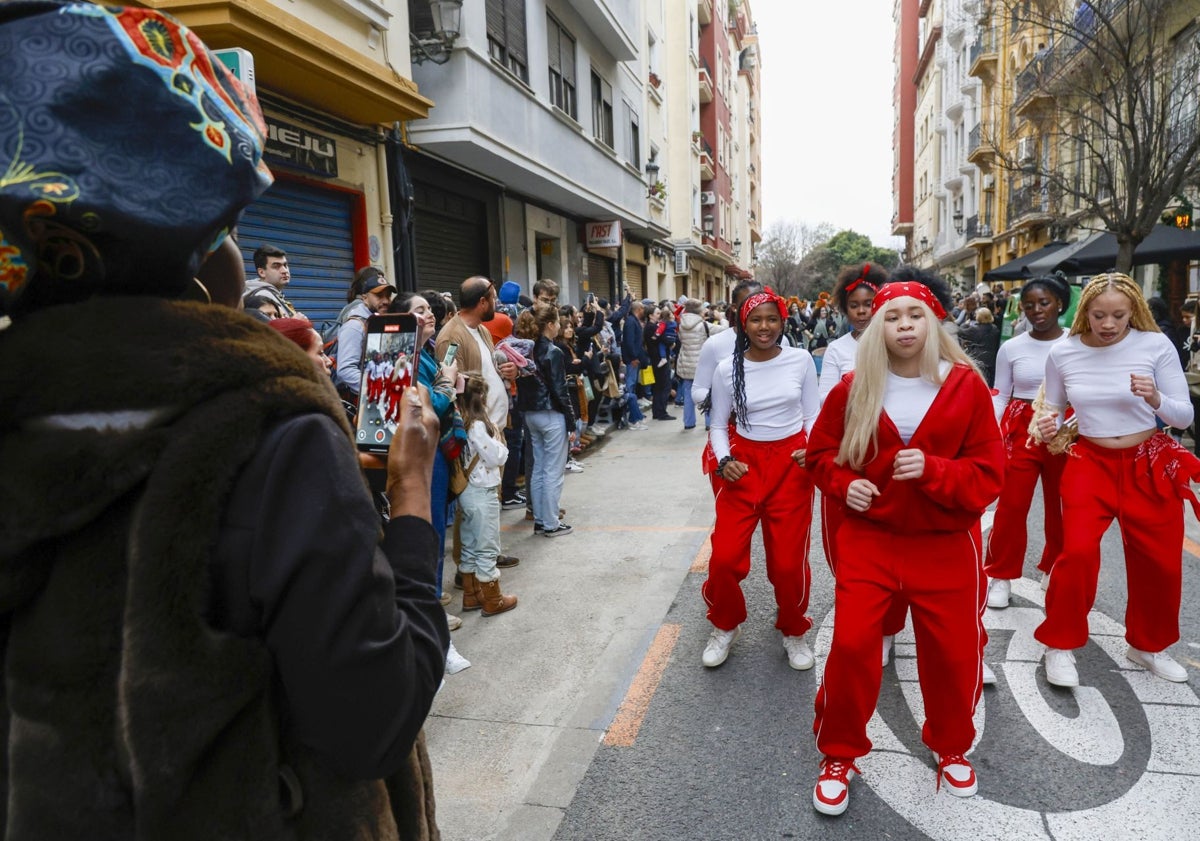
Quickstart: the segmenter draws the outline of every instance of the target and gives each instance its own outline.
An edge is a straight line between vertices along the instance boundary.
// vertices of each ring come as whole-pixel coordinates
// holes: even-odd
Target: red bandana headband
[[[778,308],[782,320],[786,320],[787,316],[786,303],[783,298],[777,295],[769,287],[751,296],[744,301],[739,312],[740,322],[744,325],[749,313],[758,306],[770,302],[774,302]]]
[[[946,311],[928,287],[918,282],[899,282],[885,284],[877,293],[872,302],[871,312],[873,317],[888,301],[903,297],[911,297],[928,306],[940,321],[946,318]]]
[[[871,267],[869,263],[863,265],[862,274],[854,281],[846,286],[845,293],[848,295],[861,285],[869,288],[874,292],[878,293],[878,287],[866,279]]]

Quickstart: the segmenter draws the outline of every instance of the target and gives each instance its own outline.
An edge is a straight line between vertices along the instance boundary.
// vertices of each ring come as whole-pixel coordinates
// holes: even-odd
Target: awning
[[[1035,276],[1028,268],[1032,262],[1057,253],[1069,244],[1062,241],[1055,240],[1027,254],[1017,258],[985,273],[984,280],[990,281],[1019,280]]]
[[[1156,264],[1180,259],[1189,260],[1200,259],[1200,231],[1159,224],[1134,250],[1133,265]],[[1113,268],[1117,259],[1118,243],[1114,234],[1106,232],[1093,236],[1086,246],[1069,255],[1065,255],[1054,267],[1070,275],[1096,274]]]

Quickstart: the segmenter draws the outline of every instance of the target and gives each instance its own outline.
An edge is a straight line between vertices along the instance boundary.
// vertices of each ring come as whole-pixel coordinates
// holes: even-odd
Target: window
[[[627,142],[628,146],[627,160],[640,170],[641,166],[640,149],[640,133],[638,119],[638,113],[626,102],[624,106],[626,121],[628,128]]]
[[[591,76],[593,123],[593,134],[595,139],[612,149],[614,145],[614,120],[612,96],[612,86],[592,69]]]
[[[554,105],[573,118],[577,118],[575,49],[576,43],[574,39],[553,17],[548,15],[547,25],[550,98]]]
[[[486,0],[486,19],[489,56],[515,75],[523,82],[528,83],[525,15],[525,0]]]

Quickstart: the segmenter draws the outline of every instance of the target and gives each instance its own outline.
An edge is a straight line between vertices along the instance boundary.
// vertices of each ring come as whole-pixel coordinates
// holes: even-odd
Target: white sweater
[[[468,463],[478,455],[478,460],[469,477],[470,485],[488,488],[497,487],[501,481],[501,471],[508,457],[508,450],[504,441],[490,435],[482,421],[476,420],[468,430],[468,439],[469,451],[466,457]]]
[[[844,375],[855,369],[858,340],[852,333],[848,333],[834,341],[827,346],[823,358],[819,382],[819,395],[822,403],[829,393],[841,380]]]
[[[755,441],[778,441],[793,435],[802,429],[811,432],[820,408],[817,373],[811,355],[805,350],[784,346],[774,359],[763,362],[744,361],[748,425],[737,428],[738,436]],[[733,407],[733,360],[731,356],[720,362],[713,379],[710,439],[717,460],[730,455],[728,424]]]

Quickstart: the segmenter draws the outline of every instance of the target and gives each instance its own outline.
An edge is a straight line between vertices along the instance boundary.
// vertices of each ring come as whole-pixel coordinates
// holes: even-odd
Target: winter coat
[[[680,319],[679,328],[679,349],[676,365],[676,372],[680,379],[694,379],[701,349],[708,337],[727,328],[720,325],[708,325],[699,314],[685,312]]]

